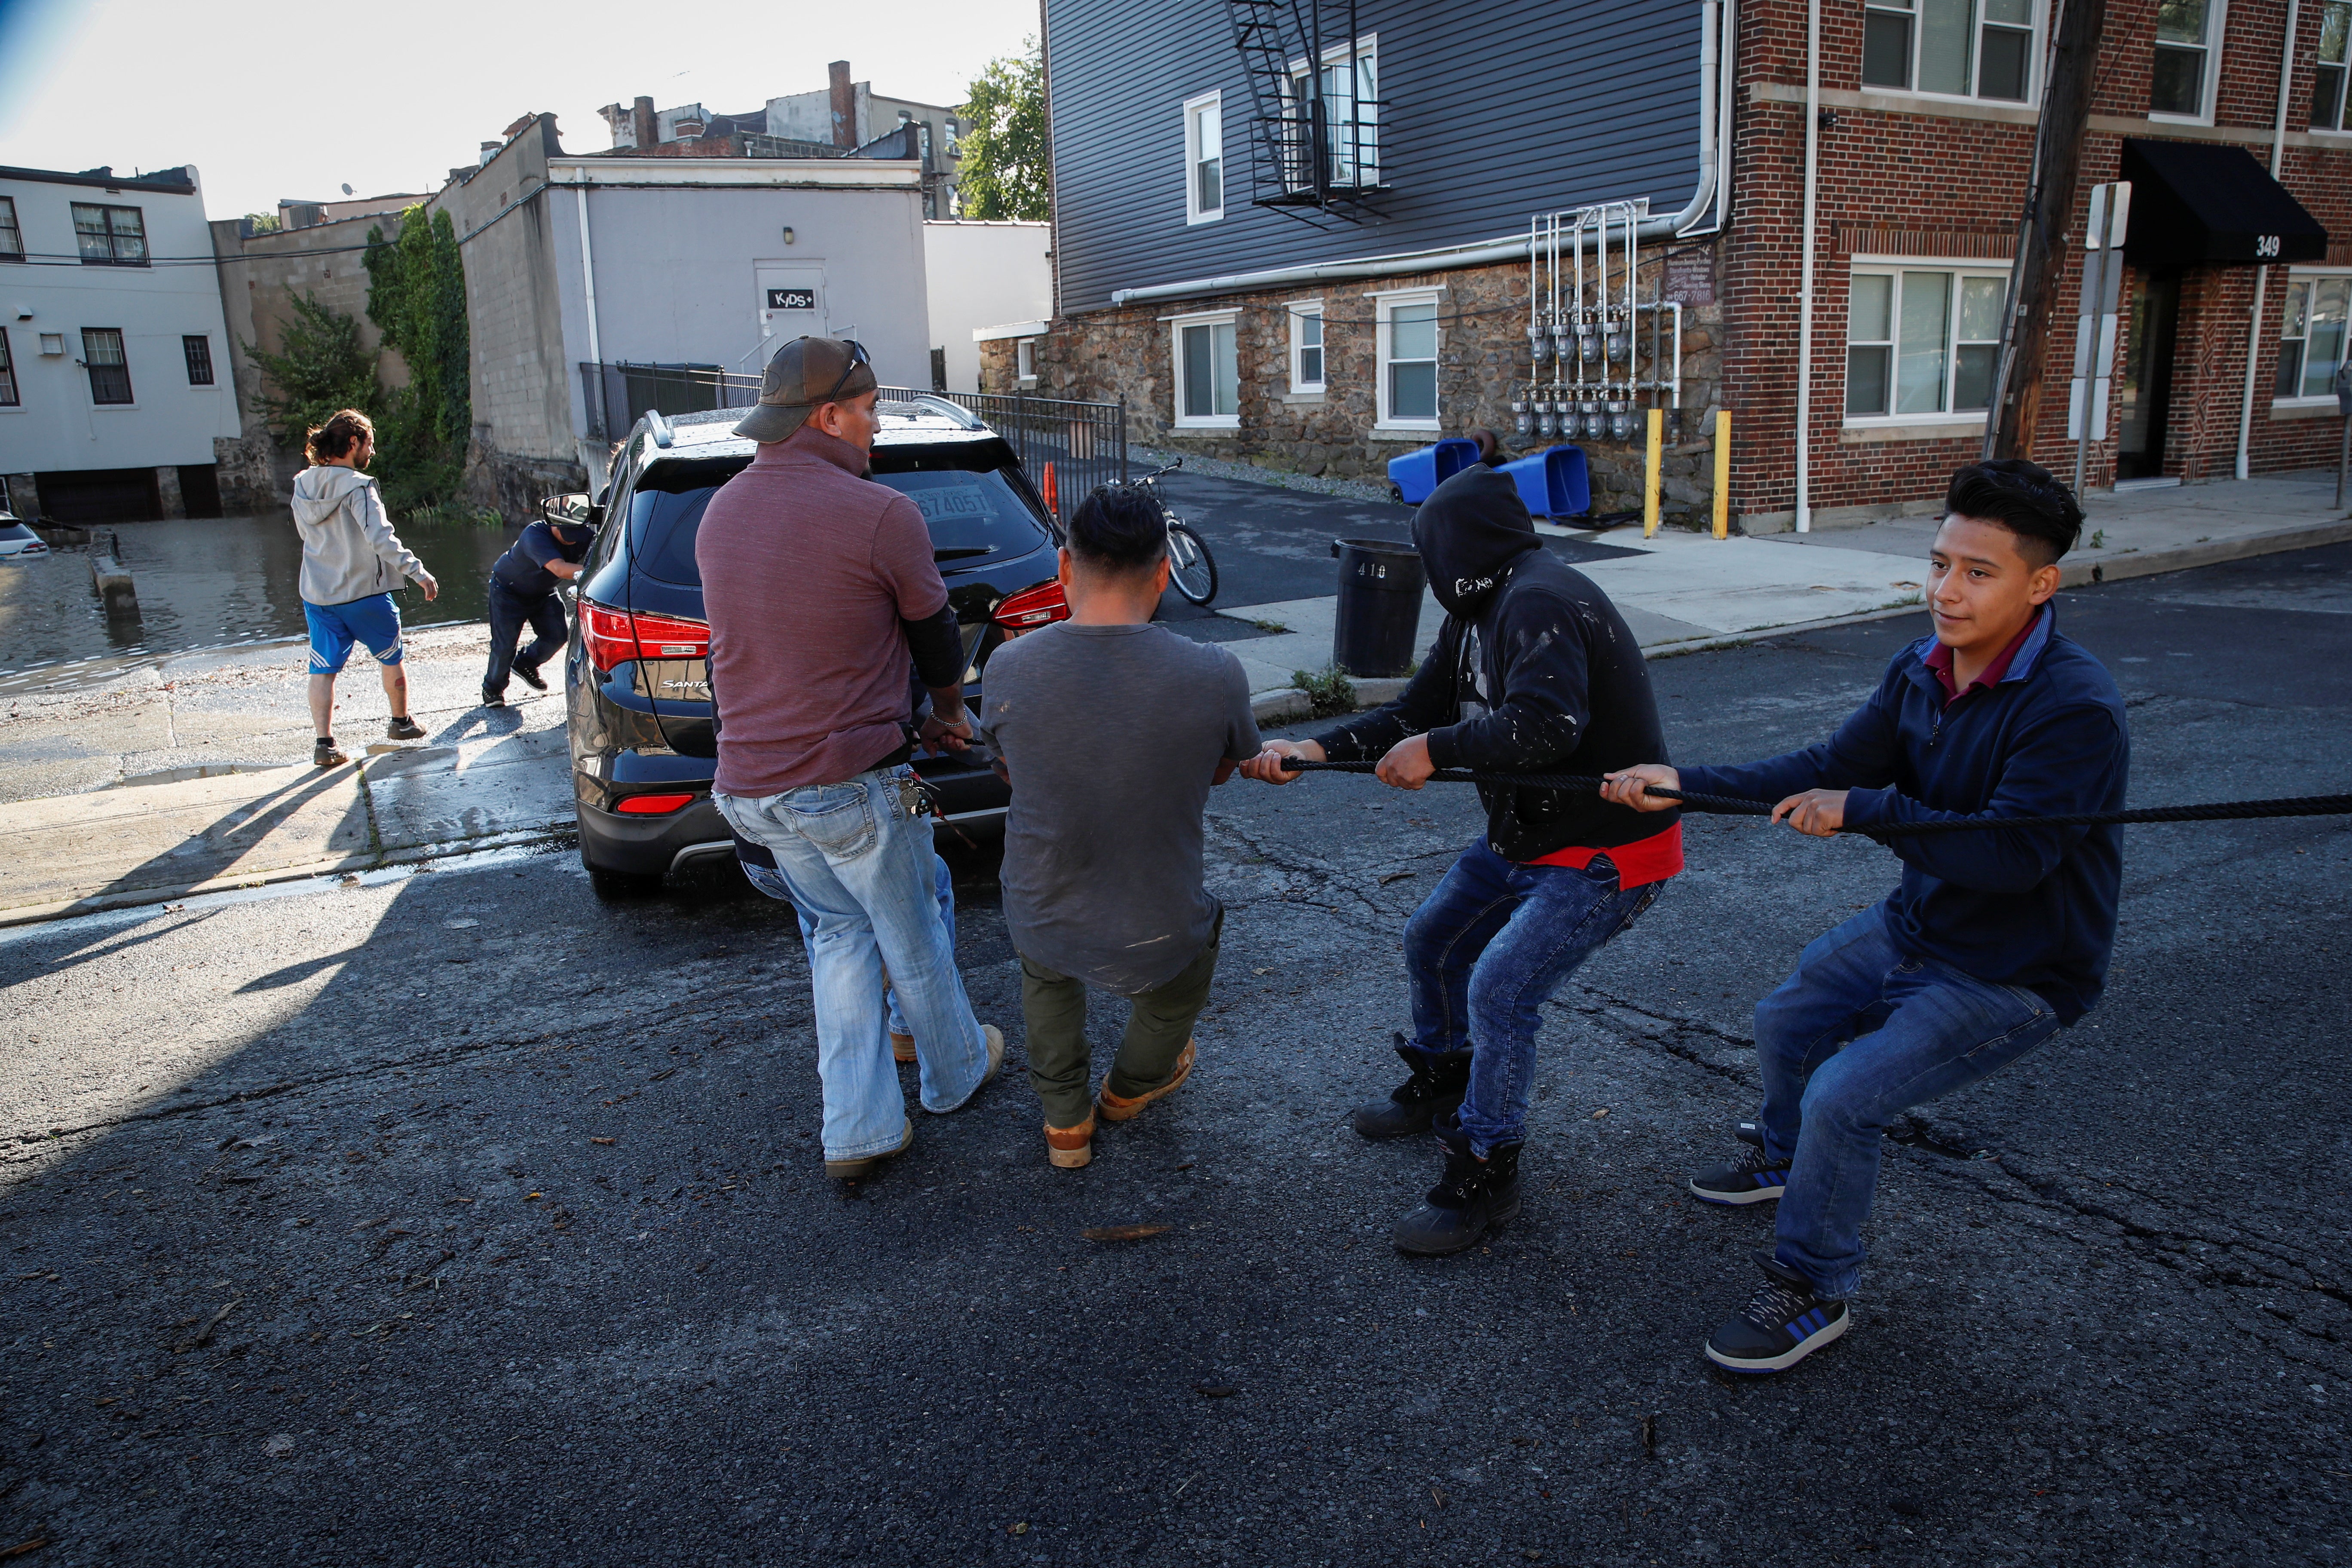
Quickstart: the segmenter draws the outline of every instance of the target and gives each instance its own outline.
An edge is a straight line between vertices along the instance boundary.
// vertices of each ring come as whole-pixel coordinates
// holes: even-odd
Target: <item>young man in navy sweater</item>
[[[1775,1248],[1757,1255],[1766,1279],[1747,1308],[1709,1337],[1707,1357],[1738,1373],[1781,1372],[1845,1331],[1864,1255],[1861,1236],[1878,1172],[1883,1130],[1898,1112],[1978,1083],[2079,1019],[2100,995],[2113,943],[2121,863],[2120,830],[2112,827],[1968,830],[1885,840],[1904,865],[1896,891],[1808,945],[1794,973],[1757,1007],[1756,1036],[1764,1094],[1759,1142],[1689,1183],[1696,1197],[1725,1205],[1779,1200]],[[1961,468],[1954,477],[1930,559],[1928,605],[1935,633],[1895,656],[1873,696],[1827,742],[1748,766],[1679,769],[1648,764],[1609,774],[1606,797],[1645,811],[1670,806],[1641,793],[1649,785],[1778,801],[1772,817],[1815,837],[1922,821],[2109,812],[2124,805],[2128,745],[2124,702],[2106,669],[2056,628],[2057,561],[2077,538],[2084,515],[2074,496],[2044,468],[2005,458]]]

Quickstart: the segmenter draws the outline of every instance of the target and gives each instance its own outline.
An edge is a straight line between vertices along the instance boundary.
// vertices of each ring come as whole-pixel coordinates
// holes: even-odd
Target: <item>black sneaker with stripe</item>
[[[1769,1373],[1788,1370],[1814,1351],[1843,1336],[1851,1318],[1846,1301],[1819,1298],[1810,1284],[1767,1252],[1755,1254],[1767,1277],[1746,1308],[1711,1334],[1704,1350],[1709,1361],[1740,1373]]]
[[[1720,1205],[1739,1205],[1778,1200],[1786,1183],[1791,1162],[1770,1158],[1759,1144],[1743,1142],[1738,1157],[1729,1163],[1702,1171],[1690,1179],[1687,1188],[1700,1200]]]

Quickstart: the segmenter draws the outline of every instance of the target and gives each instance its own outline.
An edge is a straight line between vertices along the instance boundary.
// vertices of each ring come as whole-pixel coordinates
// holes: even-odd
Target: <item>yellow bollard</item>
[[[1660,522],[1660,485],[1662,452],[1663,410],[1654,406],[1647,411],[1647,445],[1645,468],[1643,521],[1643,535],[1645,539],[1655,535]]]
[[[1727,408],[1718,407],[1716,418],[1713,536],[1719,540],[1728,538],[1728,493],[1730,472],[1730,437],[1731,416]]]

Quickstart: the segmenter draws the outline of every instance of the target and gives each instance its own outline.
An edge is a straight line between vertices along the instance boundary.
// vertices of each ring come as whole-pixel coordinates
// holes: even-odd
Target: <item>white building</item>
[[[219,284],[199,181],[193,166],[122,178],[103,168],[79,174],[0,166],[0,469],[15,512],[62,521],[109,521],[219,513],[214,441],[239,434]]]
[[[961,393],[980,392],[980,340],[1027,334],[1005,328],[1033,326],[1041,334],[1053,312],[1049,225],[1041,221],[927,221],[923,226],[929,319],[943,389]]]

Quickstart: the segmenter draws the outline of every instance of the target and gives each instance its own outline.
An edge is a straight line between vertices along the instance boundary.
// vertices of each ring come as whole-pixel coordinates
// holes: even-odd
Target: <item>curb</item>
[[[2221,541],[2179,546],[2146,552],[2133,552],[2094,562],[2074,562],[2062,570],[2062,589],[2126,579],[2352,541],[2352,517],[2343,520]]]
[[[570,823],[485,835],[479,837],[406,847],[383,853],[310,861],[267,870],[184,884],[124,889],[77,899],[0,910],[0,929],[36,924],[94,913],[153,905],[182,899],[251,889],[289,882],[384,869],[393,867],[547,841],[573,829]]]

